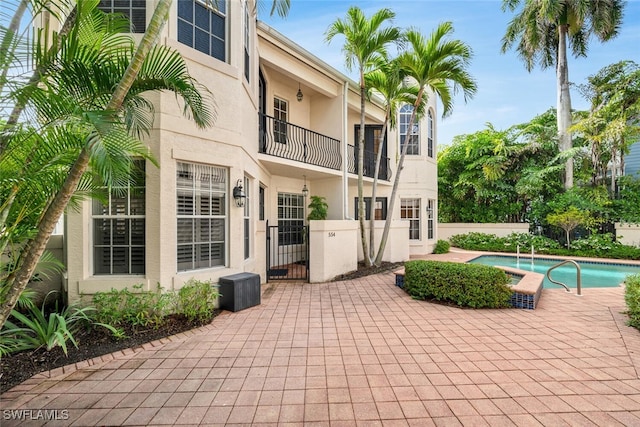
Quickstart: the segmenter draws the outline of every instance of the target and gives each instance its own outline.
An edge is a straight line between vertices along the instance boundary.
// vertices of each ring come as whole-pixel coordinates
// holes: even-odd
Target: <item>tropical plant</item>
[[[73,305],[59,310],[57,301],[53,310],[48,313],[46,306],[49,293],[42,304],[41,308],[30,307],[25,314],[14,310],[10,314],[18,323],[6,321],[1,335],[0,352],[12,352],[35,349],[42,347],[49,351],[55,347],[61,347],[64,353],[68,353],[67,342],[71,342],[78,349],[78,344],[74,336],[82,327],[102,326],[115,333],[115,329],[110,325],[97,322],[92,317],[95,312],[93,307],[86,306],[81,308]]]
[[[42,181],[35,194],[42,196],[36,208],[36,221],[24,227],[26,240],[14,271],[4,278],[1,292],[0,325],[4,323],[34,271],[35,267],[58,220],[78,189],[87,190],[92,178],[100,177],[101,184],[127,181],[132,156],[149,157],[147,149],[136,137],[150,127],[149,113],[151,106],[140,94],[150,90],[171,90],[184,99],[184,112],[192,117],[198,127],[208,127],[214,118],[202,88],[191,78],[180,55],[168,47],[154,45],[168,16],[171,0],[160,0],[137,48],[130,37],[115,33],[110,25],[105,25],[100,37],[78,24],[105,24],[104,14],[95,10],[98,1],[79,2],[78,6],[87,4],[93,7],[77,7],[78,17],[65,37],[54,31],[42,31],[33,52],[37,70],[45,64],[46,73],[40,73],[37,84],[24,86],[15,91],[15,99],[28,99],[28,106],[38,113],[40,127],[12,135],[1,159],[13,161],[29,153],[41,154],[46,160],[47,149],[51,153],[50,162],[41,164],[50,166],[48,180]],[[34,212],[34,207],[27,203],[27,207],[18,205],[20,212]],[[18,224],[19,212],[7,215]]]
[[[385,8],[378,11],[368,19],[361,9],[355,6],[348,8],[346,19],[338,19],[330,25],[325,34],[328,43],[338,35],[344,36],[345,41],[342,49],[345,56],[347,69],[352,70],[357,67],[359,76],[360,94],[360,129],[358,145],[358,214],[361,243],[366,266],[370,266],[372,262],[366,239],[365,226],[364,178],[365,112],[367,85],[365,76],[367,72],[377,68],[380,64],[386,62],[388,45],[400,42],[401,32],[397,27],[383,27],[395,17],[395,13]]]
[[[517,43],[516,51],[524,63],[527,70],[531,71],[537,63],[542,68],[555,67],[557,76],[557,113],[558,134],[560,151],[570,151],[573,143],[570,128],[572,120],[567,55],[568,44],[575,57],[587,56],[587,43],[593,35],[603,42],[607,41],[616,36],[622,20],[624,0],[599,1],[583,0],[503,0],[502,11],[518,12],[508,26],[502,41],[502,52],[504,53]],[[567,190],[573,186],[573,161],[571,157],[566,160],[564,185]]]
[[[630,144],[636,141],[640,135],[640,125],[638,117],[640,116],[640,66],[632,61],[622,61],[602,68],[597,74],[587,77],[587,84],[577,85],[581,93],[591,104],[589,112],[581,113],[579,121],[570,129],[583,135],[589,141],[591,158],[593,172],[591,178],[592,185],[603,185],[609,177],[610,192],[613,197],[616,191],[617,172],[618,168],[623,171],[625,155],[628,151]]]
[[[468,71],[472,53],[470,47],[461,41],[448,39],[453,32],[453,25],[449,22],[441,23],[427,39],[420,33],[414,30],[409,30],[406,34],[408,49],[399,56],[398,60],[412,84],[418,89],[413,107],[413,111],[407,129],[412,129],[423,104],[431,92],[438,96],[443,106],[443,118],[451,114],[453,106],[453,95],[461,89],[465,102],[475,94],[477,86],[475,81]],[[404,161],[413,134],[409,134],[402,150],[397,166],[389,204],[389,213],[393,211]],[[392,215],[387,215],[378,251],[374,262],[375,266],[380,264],[386,245],[390,228]]]
[[[328,205],[326,201],[325,197],[312,195],[310,204],[307,206],[310,210],[306,220],[326,220],[328,212]]]

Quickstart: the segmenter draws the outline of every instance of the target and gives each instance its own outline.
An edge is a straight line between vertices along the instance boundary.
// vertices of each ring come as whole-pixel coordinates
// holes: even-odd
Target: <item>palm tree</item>
[[[571,107],[567,55],[567,43],[575,57],[586,56],[588,39],[595,35],[602,43],[616,36],[622,19],[624,0],[605,0],[601,1],[579,0],[503,0],[502,10],[513,12],[522,5],[522,9],[509,24],[502,42],[503,54],[517,42],[516,50],[523,61],[527,70],[531,71],[537,62],[544,69],[552,66],[556,66],[557,82],[557,119],[560,151],[569,151],[572,147],[572,138],[569,129],[571,125]],[[569,158],[566,163],[565,176],[565,190],[573,187],[573,159]]]
[[[407,128],[411,130],[422,105],[428,96],[427,91],[435,93],[441,101],[443,106],[443,118],[451,114],[453,106],[453,97],[458,91],[462,90],[465,102],[476,93],[477,86],[475,81],[468,71],[472,53],[470,47],[461,41],[447,39],[453,32],[453,27],[450,22],[440,23],[427,39],[419,31],[409,30],[406,34],[409,49],[401,54],[398,59],[407,76],[418,89],[412,114]],[[409,133],[401,152],[396,171],[389,204],[389,212],[393,212],[394,205],[404,161],[413,134]],[[392,215],[388,215],[385,224],[378,252],[374,262],[377,266],[381,263],[390,228]]]
[[[366,85],[369,92],[382,97],[385,105],[385,117],[382,129],[378,138],[377,146],[379,147],[376,154],[371,200],[375,202],[382,154],[382,149],[388,128],[395,129],[397,120],[397,113],[400,106],[404,104],[414,104],[416,99],[418,90],[415,86],[411,86],[403,84],[405,74],[397,59],[395,59],[386,63],[380,64],[379,68],[368,73],[365,76]],[[375,217],[371,214],[369,228],[369,256],[371,260],[375,259],[375,235],[374,231]]]
[[[24,89],[31,94],[31,103],[48,126],[37,133],[43,150],[53,147],[67,138],[77,143],[74,156],[69,149],[65,155],[68,165],[59,185],[50,196],[44,195],[44,212],[39,215],[37,225],[24,245],[14,270],[3,281],[0,297],[0,328],[4,323],[30,279],[57,222],[81,183],[87,178],[87,173],[90,163],[92,171],[108,179],[116,176],[130,165],[132,155],[147,155],[144,146],[130,135],[135,128],[148,123],[143,120],[123,120],[142,117],[136,111],[150,106],[139,94],[149,90],[170,90],[181,96],[185,105],[184,109],[199,127],[208,127],[212,122],[213,116],[199,85],[189,76],[184,62],[178,53],[164,46],[153,47],[168,16],[171,0],[160,0],[144,35],[135,51],[132,42],[122,45],[110,45],[108,38],[103,40],[104,44],[96,46],[76,46],[80,49],[60,49],[56,52],[79,55],[43,77],[38,84]],[[73,28],[69,36],[59,39],[63,43],[76,43],[80,32]],[[50,137],[55,142],[46,144],[51,134],[62,137]],[[36,56],[36,62],[45,58]],[[51,51],[43,48],[39,53]],[[98,47],[97,52],[90,47]]]
[[[336,36],[340,34],[344,36],[345,40],[342,50],[345,55],[347,69],[351,71],[354,67],[358,68],[360,91],[360,129],[358,145],[358,214],[362,247],[366,266],[370,266],[372,261],[369,256],[365,232],[365,210],[363,192],[365,128],[365,116],[366,86],[365,73],[375,68],[387,58],[387,45],[400,42],[401,31],[396,27],[382,27],[395,17],[395,13],[389,9],[384,8],[376,12],[368,19],[360,8],[353,6],[348,9],[346,19],[338,19],[330,25],[325,34],[328,44]]]

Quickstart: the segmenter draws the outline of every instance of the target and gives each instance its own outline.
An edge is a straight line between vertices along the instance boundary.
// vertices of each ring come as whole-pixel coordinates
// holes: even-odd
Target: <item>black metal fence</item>
[[[267,272],[267,281],[280,280],[289,280],[308,281],[309,265],[309,230],[307,225],[287,223],[274,226],[270,226],[267,220],[266,260]]]

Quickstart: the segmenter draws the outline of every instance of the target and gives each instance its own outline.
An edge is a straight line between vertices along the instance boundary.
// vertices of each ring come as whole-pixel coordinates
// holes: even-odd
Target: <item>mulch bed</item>
[[[38,373],[108,354],[124,349],[137,347],[149,342],[183,332],[209,323],[220,311],[216,311],[211,319],[205,322],[198,323],[190,322],[186,318],[174,316],[158,327],[149,327],[129,328],[125,330],[127,338],[121,339],[115,339],[107,329],[99,327],[77,333],[74,337],[79,345],[76,349],[71,342],[67,343],[68,354],[66,356],[60,347],[56,347],[49,351],[43,348],[31,351],[27,351],[4,357],[0,359],[0,394],[28,379]]]

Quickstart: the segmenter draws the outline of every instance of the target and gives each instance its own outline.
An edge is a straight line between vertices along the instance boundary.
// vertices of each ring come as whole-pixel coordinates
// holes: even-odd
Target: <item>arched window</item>
[[[413,111],[413,105],[405,104],[400,108],[399,115],[400,150],[402,151],[406,140],[409,133],[408,128]],[[419,123],[415,121],[412,126],[411,137],[408,143],[407,151],[407,155],[420,155]]]

